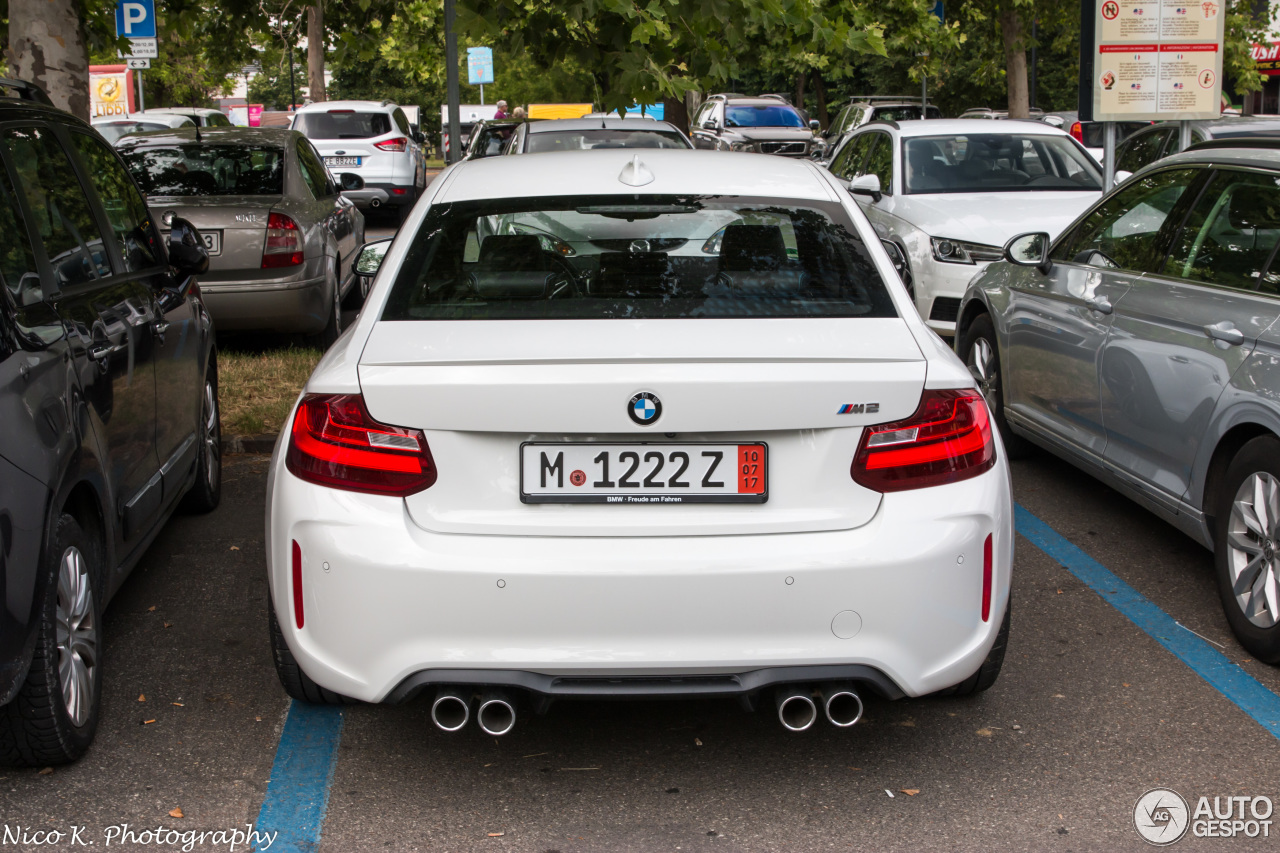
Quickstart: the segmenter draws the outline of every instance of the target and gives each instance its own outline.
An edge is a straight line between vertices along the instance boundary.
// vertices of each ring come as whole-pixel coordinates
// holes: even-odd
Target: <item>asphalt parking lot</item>
[[[1185,797],[1280,796],[1280,706],[1280,671],[1251,661],[1231,637],[1215,593],[1210,554],[1136,506],[1050,456],[1013,463],[1020,529],[1044,541],[1042,522],[1063,538],[1047,553],[1023,535],[1017,541],[1011,640],[1002,678],[976,699],[869,700],[866,719],[848,731],[822,725],[797,735],[782,730],[770,708],[747,714],[731,701],[555,704],[544,717],[522,716],[510,736],[446,735],[430,724],[427,698],[396,707],[359,705],[313,713],[291,706],[276,680],[267,639],[262,507],[268,458],[228,457],[222,508],[207,517],[177,517],[164,531],[106,612],[105,692],[98,740],[81,763],[49,772],[13,771],[0,774],[0,801],[5,827],[60,831],[122,849],[183,849],[178,835],[157,843],[139,832],[160,827],[182,833],[254,827],[280,833],[267,849],[339,851],[844,850],[1146,850],[1131,821],[1135,800],[1153,786],[1171,787]],[[1085,575],[1099,563],[1169,617],[1151,630],[1176,648],[1191,642],[1189,664],[1117,610],[1116,584],[1098,594],[1063,562]],[[1196,839],[1189,835],[1176,845],[1190,849],[1275,850],[1275,838]],[[230,849],[208,841],[191,849]]]

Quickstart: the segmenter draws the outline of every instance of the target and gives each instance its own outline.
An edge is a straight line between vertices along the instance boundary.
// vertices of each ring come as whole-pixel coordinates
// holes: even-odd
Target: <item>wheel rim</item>
[[[968,368],[976,383],[980,392],[987,401],[988,405],[994,407],[996,402],[993,395],[997,392],[999,387],[998,364],[996,360],[994,348],[989,340],[984,337],[979,337],[973,341],[968,354]]]
[[[334,297],[333,303],[334,311],[334,323],[335,333],[340,334],[342,330],[342,316],[340,286],[340,282],[335,277],[335,281],[333,289]]]
[[[58,666],[64,704],[72,724],[81,728],[88,720],[93,700],[93,686],[98,660],[98,644],[93,597],[88,566],[79,549],[73,546],[67,548],[62,557],[59,570],[56,612],[57,634]]]
[[[216,390],[212,381],[206,381],[204,407],[205,415],[203,445],[202,450],[204,457],[206,485],[211,493],[217,489],[220,476],[220,423]]]
[[[1280,538],[1280,481],[1267,472],[1258,472],[1246,478],[1238,490],[1232,505],[1227,532],[1227,560],[1234,599],[1248,620],[1261,629],[1276,626],[1280,612],[1280,591],[1277,580],[1276,552]]]

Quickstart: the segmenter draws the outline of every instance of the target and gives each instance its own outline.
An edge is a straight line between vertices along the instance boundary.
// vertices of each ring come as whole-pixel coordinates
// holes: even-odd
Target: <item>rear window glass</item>
[[[169,145],[150,147],[125,147],[121,154],[143,190],[150,195],[205,196],[230,195],[283,195],[284,150],[277,147],[241,145],[217,145],[193,143],[188,145]]]
[[[754,106],[738,105],[736,106],[727,106],[725,111],[726,117],[725,123],[727,127],[790,127],[801,128],[807,125],[793,107],[785,105],[762,105]]]
[[[686,149],[691,147],[679,133],[649,129],[597,129],[586,130],[543,132],[529,132],[526,144],[526,153],[536,153],[556,151],[625,148],[647,148]]]
[[[294,129],[301,132],[310,139],[336,140],[341,139],[361,139],[381,136],[390,133],[392,128],[390,115],[379,112],[333,111],[329,112],[310,112],[297,114]]]
[[[730,197],[679,197],[638,195],[491,200],[434,205],[412,241],[381,319],[392,320],[730,318],[745,317],[891,317],[897,314],[866,248],[839,204]]]

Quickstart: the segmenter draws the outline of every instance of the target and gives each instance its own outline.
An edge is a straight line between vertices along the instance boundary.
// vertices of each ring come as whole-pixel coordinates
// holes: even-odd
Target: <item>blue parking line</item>
[[[1015,508],[1015,527],[1017,532],[1069,571],[1189,667],[1199,676],[1280,740],[1280,697],[1259,682],[1224,655],[1171,617],[1136,590],[1024,508],[1018,504]]]
[[[269,848],[272,853],[312,853],[318,849],[326,813],[331,782],[336,765],[344,718],[343,708],[292,701],[277,748],[267,792],[258,817],[256,829],[261,832],[278,833]]]

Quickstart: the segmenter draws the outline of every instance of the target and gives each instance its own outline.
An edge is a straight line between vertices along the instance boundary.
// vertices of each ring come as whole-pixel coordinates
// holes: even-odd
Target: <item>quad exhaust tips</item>
[[[814,702],[815,692],[814,687],[801,685],[781,688],[776,695],[778,718],[785,729],[796,732],[805,731],[812,726],[819,716],[819,704],[828,721],[835,726],[843,728],[851,727],[859,721],[863,713],[863,702],[853,686],[843,684],[822,685],[816,693],[819,702]]]
[[[504,735],[511,731],[516,721],[516,713],[514,703],[506,693],[499,691],[489,691],[481,696],[480,705],[477,714],[477,724],[484,733],[493,736],[499,736]]]
[[[792,687],[779,690],[776,699],[779,720],[786,729],[796,732],[804,731],[811,727],[817,718],[817,709],[811,695],[813,689],[805,687]]]
[[[436,726],[443,731],[450,732],[456,732],[465,727],[470,718],[470,698],[455,690],[446,689],[439,692],[431,707],[431,719]]]
[[[838,727],[851,727],[860,720],[864,710],[862,700],[852,686],[846,685],[825,685],[821,691],[821,698],[826,717],[830,723]]]

